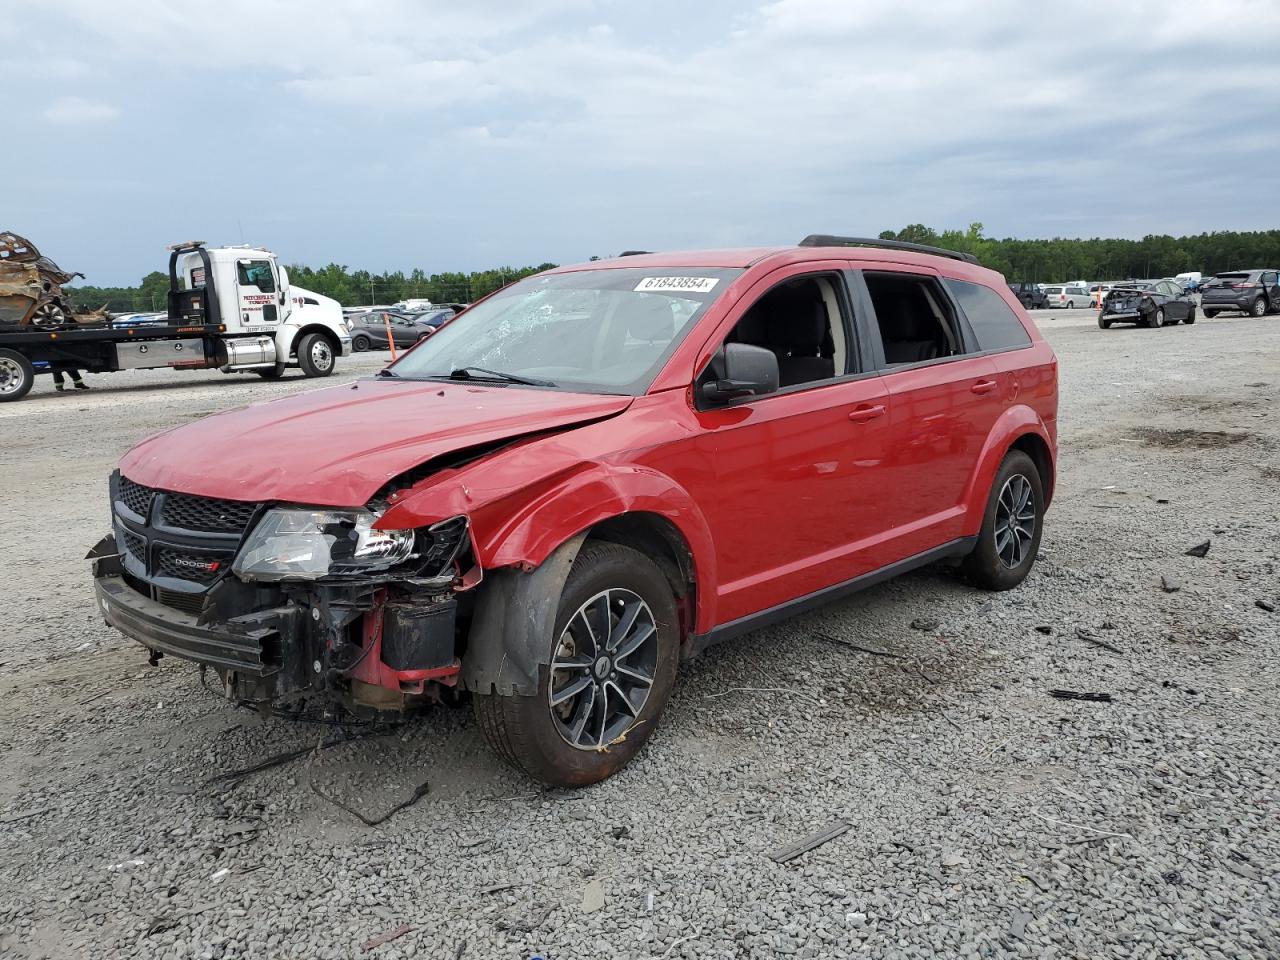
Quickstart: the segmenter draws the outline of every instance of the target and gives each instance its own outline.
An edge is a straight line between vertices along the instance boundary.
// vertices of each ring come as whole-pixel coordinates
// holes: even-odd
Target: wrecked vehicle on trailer
[[[77,323],[70,297],[62,289],[62,285],[85,274],[65,271],[47,257],[43,256],[28,239],[9,231],[0,231],[0,324],[50,330]],[[102,320],[102,314],[94,314],[91,319],[96,322]]]
[[[1011,589],[1030,572],[1054,481],[1057,361],[1001,278],[958,255],[893,243],[818,236],[795,248],[636,256],[551,271],[514,284],[481,302],[373,378],[208,417],[145,440],[126,454],[110,481],[113,530],[92,552],[98,602],[106,620],[159,655],[178,655],[216,672],[229,699],[267,706],[320,695],[356,709],[403,710],[461,690],[471,693],[481,731],[500,755],[546,783],[593,783],[623,766],[653,733],[681,660],[708,646],[931,561],[956,560],[980,587]]]

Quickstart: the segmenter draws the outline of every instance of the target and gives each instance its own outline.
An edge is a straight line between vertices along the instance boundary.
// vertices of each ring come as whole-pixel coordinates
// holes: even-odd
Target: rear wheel
[[[285,371],[285,367],[281,363],[269,368],[258,368],[253,371],[264,380],[277,380],[283,377]]]
[[[963,572],[974,585],[990,590],[1001,591],[1013,588],[1025,579],[1034,563],[1042,533],[1044,504],[1042,480],[1033,460],[1019,449],[1006,454],[993,482],[977,544],[962,564]]]
[[[1184,323],[1191,324],[1195,324],[1197,317],[1197,312],[1195,307],[1193,306],[1185,319]]]
[[[1101,312],[1098,317],[1098,325],[1100,328],[1105,330],[1111,328],[1111,321],[1104,316]]]
[[[322,334],[312,333],[303,337],[298,346],[297,354],[300,367],[304,375],[309,378],[329,376],[333,372],[335,359],[333,347]]]
[[[540,668],[538,693],[533,696],[474,695],[473,701],[479,727],[495,752],[532,777],[552,786],[584,786],[607,778],[631,760],[652,733],[674,685],[679,648],[678,616],[670,584],[648,556],[623,545],[598,541],[586,543],[576,560],[563,589],[552,636],[547,638],[549,665]]]
[[[371,341],[367,336],[359,335],[352,339],[352,348],[354,352],[364,352],[370,349]]]
[[[1252,317],[1263,317],[1267,312],[1268,306],[1266,298],[1258,297],[1252,302],[1249,312]]]
[[[1153,328],[1161,328],[1164,324],[1164,311],[1162,307],[1157,307],[1155,311],[1146,319],[1146,326]]]
[[[1205,309],[1204,313],[1205,317],[1211,319],[1217,316],[1219,311],[1215,310]]]
[[[22,398],[30,391],[34,381],[34,370],[28,359],[22,354],[10,349],[0,349],[0,402],[16,401]]]

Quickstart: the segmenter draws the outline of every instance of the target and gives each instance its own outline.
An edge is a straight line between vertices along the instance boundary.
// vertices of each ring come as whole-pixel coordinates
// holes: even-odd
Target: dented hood
[[[120,462],[122,473],[137,483],[166,490],[241,501],[276,501],[330,506],[361,507],[389,480],[436,457],[480,445],[616,416],[632,403],[631,397],[601,396],[524,388],[390,380],[361,380],[355,385],[324,389],[214,415],[154,436],[131,449]]]

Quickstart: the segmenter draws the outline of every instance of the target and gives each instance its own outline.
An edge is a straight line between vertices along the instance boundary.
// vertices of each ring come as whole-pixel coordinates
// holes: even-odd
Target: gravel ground
[[[84,552],[107,528],[106,473],[131,441],[205,413],[317,384],[161,372],[91,378],[91,394],[56,396],[44,382],[29,401],[1,408],[5,554],[0,599],[0,956],[53,958],[642,957],[1280,957],[1280,768],[1277,660],[1280,608],[1280,319],[1224,318],[1161,330],[1097,329],[1090,313],[1037,315],[1062,360],[1061,474],[1038,565],[1023,588],[998,596],[971,591],[940,568],[923,571],[714,651],[684,668],[662,728],[638,760],[608,783],[576,792],[542,791],[486,752],[468,710],[442,709],[393,729],[336,728],[239,712],[201,688],[194,668],[169,658],[157,667],[95,616]],[[234,781],[209,781],[279,753],[350,735],[362,737]],[[838,821],[850,829],[784,865],[768,854]],[[312,788],[373,816],[409,798],[425,778],[430,792],[381,826],[367,827]],[[1111,703],[1052,699],[1052,688],[1111,694]],[[377,357],[343,361],[340,379],[371,371]],[[366,952],[366,942],[406,925],[409,931]],[[1206,557],[1183,555],[1207,539]]]

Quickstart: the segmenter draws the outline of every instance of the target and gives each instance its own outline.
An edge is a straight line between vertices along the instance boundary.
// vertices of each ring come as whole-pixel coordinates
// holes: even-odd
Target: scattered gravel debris
[[[664,721],[638,760],[610,781],[581,791],[545,790],[504,766],[484,747],[468,710],[439,707],[385,735],[334,744],[315,773],[327,793],[381,815],[429,780],[431,790],[387,822],[370,828],[307,789],[305,759],[320,734],[338,741],[358,732],[236,710],[200,686],[195,668],[169,657],[152,669],[139,649],[100,622],[83,556],[106,528],[105,477],[120,453],[143,436],[206,412],[317,387],[292,373],[281,380],[163,371],[105,376],[73,404],[42,381],[22,404],[0,404],[6,503],[34,506],[0,513],[6,551],[0,587],[0,863],[0,956],[17,960],[406,960],[423,957],[667,960],[1090,958],[1280,958],[1280,645],[1272,596],[1280,567],[1280,419],[1275,392],[1246,386],[1280,368],[1276,320],[1225,317],[1163,329],[1097,329],[1092,313],[1036,313],[1061,359],[1060,475],[1038,565],[1024,586],[1004,594],[977,594],[943,566],[920,571],[713,650],[683,666]],[[851,829],[784,865],[769,853],[837,820]],[[289,751],[303,752],[220,791],[192,786]],[[1107,620],[1118,657],[1085,646],[1072,630]],[[1109,705],[1052,700],[1047,688],[1112,692]],[[378,368],[378,354],[343,359],[331,385]],[[1122,511],[1090,508],[1106,484],[1128,491]],[[1212,447],[1168,440],[1190,428],[1235,439]],[[1212,562],[1182,556],[1183,549],[1217,528]],[[902,629],[915,617],[946,624],[945,635]],[[1153,588],[1163,575],[1195,586],[1170,595]],[[405,926],[409,931],[364,953],[369,938]],[[592,884],[604,902],[584,912]],[[1151,441],[1122,442],[1151,428]]]

